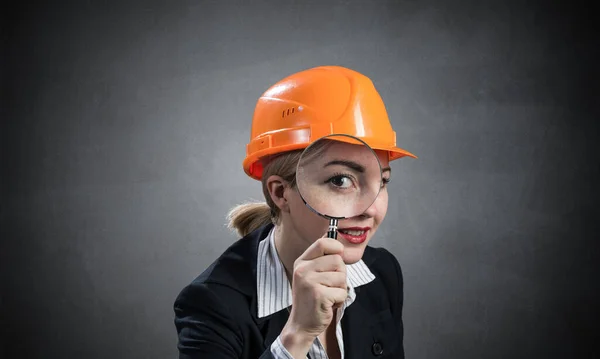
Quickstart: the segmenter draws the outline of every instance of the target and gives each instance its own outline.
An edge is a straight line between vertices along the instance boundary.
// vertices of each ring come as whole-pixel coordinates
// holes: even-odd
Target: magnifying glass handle
[[[338,219],[332,219],[334,218],[330,219],[329,228],[327,234],[327,236],[328,238],[337,239],[337,233]]]

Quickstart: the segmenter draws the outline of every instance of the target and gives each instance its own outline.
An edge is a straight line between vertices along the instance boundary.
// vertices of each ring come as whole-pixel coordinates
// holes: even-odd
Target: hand
[[[332,321],[335,314],[334,309],[341,306],[347,297],[346,266],[342,258],[344,246],[334,239],[323,237],[314,242],[294,263],[292,286],[293,302],[291,313],[287,323],[282,332],[282,342],[294,357],[305,357],[311,344],[318,335],[325,331]]]

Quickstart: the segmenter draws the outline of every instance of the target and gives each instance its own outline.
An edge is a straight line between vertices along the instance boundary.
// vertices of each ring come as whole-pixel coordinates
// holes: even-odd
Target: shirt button
[[[378,342],[375,342],[372,346],[372,353],[377,356],[379,356],[383,354],[383,349],[382,345]]]

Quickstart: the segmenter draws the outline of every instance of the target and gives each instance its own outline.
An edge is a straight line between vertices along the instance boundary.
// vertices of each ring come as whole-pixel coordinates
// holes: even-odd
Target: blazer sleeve
[[[231,310],[227,306],[225,298],[219,298],[206,283],[192,283],[183,289],[175,300],[174,307],[175,317],[174,322],[178,336],[179,359],[198,359],[203,358],[226,359],[243,358],[244,339],[240,329],[239,325],[231,315]],[[260,359],[274,358],[268,347],[261,355]]]

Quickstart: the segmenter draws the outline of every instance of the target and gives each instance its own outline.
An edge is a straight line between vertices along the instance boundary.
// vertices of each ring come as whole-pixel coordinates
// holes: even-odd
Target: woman
[[[402,313],[403,301],[403,280],[400,266],[396,258],[386,249],[369,247],[368,243],[385,217],[388,204],[387,183],[390,179],[389,162],[405,156],[416,158],[413,154],[397,147],[395,133],[391,127],[383,101],[370,80],[358,72],[338,66],[323,66],[302,71],[291,75],[272,86],[258,99],[253,118],[251,136],[243,166],[245,173],[252,178],[261,181],[266,203],[248,203],[237,206],[229,213],[230,225],[243,237],[230,247],[198,277],[182,290],[174,304],[180,358],[366,358],[371,357],[404,358]],[[333,133],[342,133],[362,138],[377,154],[382,168],[383,186],[371,206],[355,217],[339,220],[337,240],[326,237],[328,220],[316,214],[305,205],[295,184],[295,171],[302,150],[315,140]],[[337,143],[340,155],[351,156],[350,144]]]

